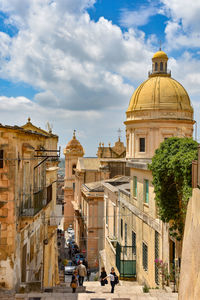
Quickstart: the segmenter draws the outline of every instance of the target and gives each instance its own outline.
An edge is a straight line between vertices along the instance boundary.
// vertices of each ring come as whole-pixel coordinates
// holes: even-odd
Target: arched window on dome
[[[160,65],[160,71],[163,71],[163,62],[161,62]]]
[[[76,164],[73,164],[72,169],[72,174],[74,175],[75,174]]]
[[[165,72],[167,72],[167,63],[165,63]]]
[[[155,71],[159,70],[158,69],[158,65],[156,61],[155,66]]]

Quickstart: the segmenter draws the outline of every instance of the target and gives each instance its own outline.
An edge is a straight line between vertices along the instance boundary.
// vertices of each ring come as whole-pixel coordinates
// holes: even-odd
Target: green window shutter
[[[148,180],[144,180],[144,199],[145,203],[149,203],[149,181]]]
[[[135,193],[135,197],[137,197],[137,177],[135,175],[134,180]]]
[[[149,203],[149,182],[150,181],[146,180],[146,203]]]

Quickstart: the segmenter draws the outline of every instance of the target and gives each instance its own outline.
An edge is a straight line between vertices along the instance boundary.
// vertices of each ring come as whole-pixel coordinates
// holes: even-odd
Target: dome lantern
[[[159,51],[158,51],[153,55],[152,60],[152,70],[153,71],[149,72],[149,77],[157,76],[157,75],[161,76],[160,75],[164,76],[171,77],[171,72],[167,70],[167,64],[168,58],[167,54],[163,51],[162,51],[160,47]]]

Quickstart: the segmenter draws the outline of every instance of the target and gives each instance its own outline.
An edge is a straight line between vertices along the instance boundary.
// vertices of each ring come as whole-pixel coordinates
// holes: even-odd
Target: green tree
[[[161,220],[164,222],[170,222],[170,234],[178,240],[181,240],[183,235],[185,218],[188,201],[192,194],[192,161],[197,159],[197,151],[198,143],[191,138],[183,138],[173,137],[165,140],[156,151],[149,168],[152,172],[153,176],[153,182],[156,202]]]

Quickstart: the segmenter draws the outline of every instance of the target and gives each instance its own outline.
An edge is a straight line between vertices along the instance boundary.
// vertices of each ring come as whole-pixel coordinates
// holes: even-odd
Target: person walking
[[[74,270],[72,277],[71,284],[70,285],[72,289],[72,293],[75,293],[76,291],[77,285],[78,287],[77,280],[78,282],[77,278],[77,274],[78,274],[77,270]]]
[[[78,281],[79,279],[79,286],[83,286],[84,277],[87,275],[86,268],[82,263],[82,261],[80,261],[78,268],[77,266],[77,271],[79,276]]]
[[[111,269],[111,273],[108,275],[103,280],[107,279],[108,277],[110,278],[111,288],[111,293],[114,293],[114,288],[117,281],[118,283],[118,277],[115,272],[115,271],[113,267]]]
[[[87,281],[91,280],[90,279],[91,272],[89,268],[87,268]]]
[[[100,280],[101,286],[106,286],[104,285],[108,283],[107,279],[104,278],[107,278],[107,274],[104,267],[102,267],[101,270]]]

